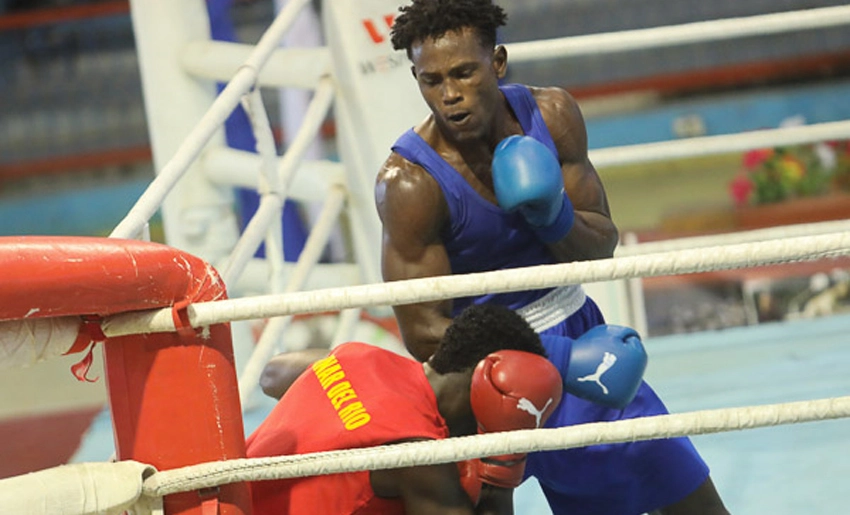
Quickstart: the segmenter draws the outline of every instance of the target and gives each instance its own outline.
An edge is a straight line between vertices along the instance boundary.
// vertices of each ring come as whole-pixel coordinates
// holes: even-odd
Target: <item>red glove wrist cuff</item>
[[[503,461],[495,457],[491,458],[482,458],[479,462],[479,477],[482,482],[498,487],[511,489],[519,486],[523,482],[526,459],[525,455],[510,455],[503,458],[514,458]]]

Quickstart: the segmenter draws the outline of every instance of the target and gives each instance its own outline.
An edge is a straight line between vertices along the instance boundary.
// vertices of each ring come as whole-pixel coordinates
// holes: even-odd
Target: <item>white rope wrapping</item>
[[[87,515],[120,514],[135,504],[141,494],[144,479],[156,471],[152,466],[130,460],[113,463],[82,463],[62,466],[0,480],[0,513],[9,514],[44,515]]]
[[[81,318],[73,316],[59,317],[19,320],[0,321],[0,369],[22,368],[49,359],[58,357],[69,350],[77,337],[81,323]]]
[[[699,411],[609,422],[601,422],[550,429],[525,430],[358,449],[256,459],[244,459],[204,464],[159,472],[145,481],[142,492],[146,495],[156,496],[243,481],[289,478],[368,470],[386,469],[454,462],[484,456],[574,448],[607,443],[617,443],[713,433],[850,417],[850,396],[835,398],[767,405]]]
[[[632,278],[704,272],[819,259],[850,254],[850,232],[839,233],[719,246],[565,264],[538,266],[490,272],[426,278],[332,289],[307,291],[192,304],[187,309],[190,324],[195,328],[225,322],[294,314],[333,311],[355,307],[396,305],[499,292],[539,289],[548,287]],[[170,309],[110,316],[101,323],[102,331],[109,337],[131,334],[175,331]]]

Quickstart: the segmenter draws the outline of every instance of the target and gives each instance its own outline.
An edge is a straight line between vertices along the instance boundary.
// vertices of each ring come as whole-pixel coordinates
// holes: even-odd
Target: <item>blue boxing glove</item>
[[[621,326],[604,324],[592,328],[575,340],[564,336],[543,334],[541,340],[551,361],[556,365],[564,380],[564,390],[576,396],[608,407],[620,409],[629,404],[634,398],[641,383],[647,364],[647,353],[637,332],[633,329]]]
[[[574,220],[573,207],[565,191],[559,163],[556,156],[542,143],[532,137],[513,135],[502,140],[493,152],[492,172],[495,194],[500,207],[509,212],[519,211],[541,240],[547,243],[553,243],[564,237],[572,227]]]

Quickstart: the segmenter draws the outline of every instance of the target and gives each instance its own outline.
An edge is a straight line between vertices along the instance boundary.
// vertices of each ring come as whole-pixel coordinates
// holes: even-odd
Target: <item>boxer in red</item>
[[[248,457],[265,457],[374,446],[420,440],[541,427],[561,400],[563,378],[546,358],[540,339],[524,319],[510,309],[489,305],[471,306],[452,321],[437,351],[425,364],[364,343],[351,342],[338,346],[328,356],[313,363],[290,386],[265,421],[248,439]],[[252,486],[254,514],[326,515],[345,514],[457,514],[512,513],[512,491],[524,478],[525,454],[481,458],[466,462],[254,482]]]

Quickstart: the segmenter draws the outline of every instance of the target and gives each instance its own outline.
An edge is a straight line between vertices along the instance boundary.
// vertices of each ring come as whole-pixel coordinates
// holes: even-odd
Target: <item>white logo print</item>
[[[609,352],[605,352],[602,361],[597,368],[595,373],[582,377],[576,379],[580,382],[592,381],[598,384],[601,388],[604,394],[608,395],[608,389],[601,381],[601,376],[613,366],[617,359],[615,355]]]
[[[553,398],[549,398],[545,404],[542,409],[538,410],[534,404],[531,401],[524,397],[523,397],[518,400],[517,409],[523,410],[529,413],[535,417],[536,422],[535,427],[539,429],[540,425],[541,417],[549,405],[553,402]]]

